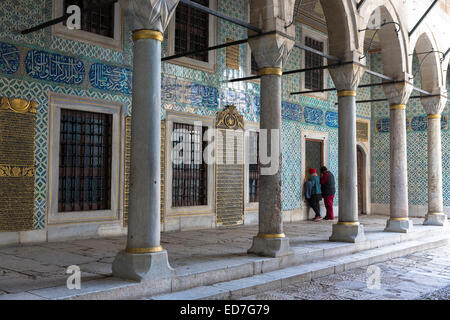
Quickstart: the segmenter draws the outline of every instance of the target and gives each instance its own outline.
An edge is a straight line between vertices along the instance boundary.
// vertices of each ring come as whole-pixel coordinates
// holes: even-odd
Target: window
[[[203,156],[204,151],[207,146],[207,141],[203,141],[203,137],[208,127],[197,127],[191,124],[173,123],[173,152],[172,175],[172,207],[204,206],[208,204],[208,168]]]
[[[209,14],[199,10],[188,6],[182,3],[179,3],[176,10],[175,21],[175,54],[178,54],[201,49],[207,48],[209,44]],[[208,62],[208,52],[206,51],[189,56],[190,58],[205,62]],[[193,1],[209,8],[209,0],[195,0]]]
[[[248,149],[250,160],[248,172],[249,172],[249,203],[259,202],[259,178],[260,174],[259,151],[259,132],[254,131],[250,131],[249,134],[249,149]]]
[[[123,20],[119,1],[114,2],[111,0],[52,0],[53,10],[52,15],[53,19],[59,18],[65,14],[68,6],[73,5],[79,6],[81,10],[81,30],[71,30],[67,28],[66,21],[64,21],[52,26],[52,35],[54,36],[95,45],[114,50],[123,51]],[[87,9],[89,11],[82,12]]]
[[[314,70],[312,71],[305,72],[305,85],[304,85],[306,89],[316,90],[320,90],[324,88],[323,81],[324,83],[324,70]],[[323,58],[316,54],[306,51],[305,52],[305,68],[312,68],[319,67],[323,66]],[[305,45],[319,51],[324,52],[324,42],[319,41],[309,37],[305,37]]]
[[[58,212],[90,211],[111,209],[111,184],[112,116],[107,114],[61,109],[60,132],[59,173],[58,196]]]
[[[85,31],[107,37],[114,38],[114,18],[115,12],[114,3],[111,3],[111,0],[64,0],[64,12],[66,12],[67,7],[71,5],[76,5],[80,7],[82,15],[81,16],[81,29]],[[92,10],[86,11],[82,11],[88,8],[92,8]]]
[[[125,135],[123,123],[124,119],[124,104],[105,100],[97,100],[83,97],[62,95],[54,93],[49,93],[49,160],[47,220],[49,225],[57,225],[73,223],[111,221],[122,222],[121,213],[123,185],[123,167],[124,155],[122,151]]]

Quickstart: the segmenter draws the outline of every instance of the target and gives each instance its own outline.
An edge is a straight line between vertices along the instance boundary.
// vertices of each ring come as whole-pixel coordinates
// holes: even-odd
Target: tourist
[[[321,190],[319,177],[318,177],[316,169],[312,168],[309,169],[310,176],[311,176],[309,180],[311,183],[311,195],[310,202],[309,202],[311,207],[314,211],[315,212],[315,216],[314,221],[318,221],[322,220],[322,218],[320,214],[320,203],[319,203],[322,197],[322,193]]]
[[[326,209],[326,215],[325,220],[334,220],[333,205],[334,198],[336,189],[335,188],[335,180],[334,175],[330,172],[328,170],[324,165],[320,170],[321,172],[321,177],[320,181],[322,193]]]

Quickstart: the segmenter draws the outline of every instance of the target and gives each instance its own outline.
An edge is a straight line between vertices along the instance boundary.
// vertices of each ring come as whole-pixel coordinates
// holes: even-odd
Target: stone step
[[[413,240],[357,253],[313,262],[306,264],[260,274],[245,278],[213,284],[208,286],[202,286],[182,291],[166,294],[142,298],[148,300],[187,300],[236,299],[249,296],[269,290],[274,290],[284,288],[292,284],[300,282],[307,281],[329,275],[377,263],[404,256],[412,253],[435,248],[448,244],[449,240],[448,236],[444,235],[440,235],[419,240]]]
[[[370,258],[370,264],[386,260],[391,258],[390,249],[406,247],[400,251],[400,256],[417,251],[423,250],[446,244],[442,242],[450,239],[448,228],[416,225],[411,233],[403,234],[375,231],[367,232],[365,241],[356,244],[352,243],[333,242],[323,239],[300,237],[290,237],[293,254],[287,256],[275,258],[267,258],[250,255],[244,253],[231,256],[226,256],[213,261],[187,265],[176,269],[174,278],[157,279],[140,282],[128,281],[108,276],[102,279],[84,281],[80,290],[70,290],[65,286],[45,288],[27,291],[32,295],[46,299],[133,299],[170,294],[191,289],[202,288],[221,283],[258,276],[262,278],[271,272],[279,270],[283,271],[293,267],[303,268],[307,265],[333,263],[323,270],[310,270],[311,274],[326,274],[326,272],[338,272],[347,269],[351,266],[357,267],[366,262],[365,258],[369,251],[380,253]],[[7,298],[2,295],[0,299]]]

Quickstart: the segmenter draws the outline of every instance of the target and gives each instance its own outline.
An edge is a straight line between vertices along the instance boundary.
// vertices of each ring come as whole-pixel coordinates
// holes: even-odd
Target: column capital
[[[404,82],[392,83],[387,84],[383,84],[383,89],[390,106],[407,105],[409,99],[411,95],[413,90],[413,86],[405,80]]]
[[[178,4],[179,0],[120,0],[120,4],[124,11],[124,15],[127,20],[131,31],[142,30],[150,30],[157,31],[163,34]]]
[[[295,24],[292,23],[294,19],[294,12],[295,0],[252,0],[250,3],[250,23],[254,26],[259,28],[264,32],[268,32],[275,31],[276,33],[266,35],[250,39],[249,44],[259,69],[272,68],[282,68],[287,60],[295,44]],[[255,35],[255,31],[249,31],[249,35]]]
[[[329,71],[334,83],[336,88],[338,92],[355,91],[355,92],[365,72],[365,68],[359,64],[353,63],[349,63],[330,67]]]
[[[446,106],[448,97],[447,94],[447,90],[444,88],[437,88],[431,92],[433,96],[422,96],[421,98],[421,102],[423,107],[425,111],[428,115],[441,115]]]

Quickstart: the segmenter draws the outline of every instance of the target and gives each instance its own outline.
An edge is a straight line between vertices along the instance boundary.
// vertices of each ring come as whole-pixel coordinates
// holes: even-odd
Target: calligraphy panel
[[[91,65],[89,73],[89,78],[91,85],[95,88],[103,90],[118,92],[126,94],[131,94],[132,86],[132,70],[125,68],[117,67],[104,64],[100,63],[95,63]]]
[[[82,61],[72,57],[36,50],[29,50],[26,56],[25,63],[26,72],[29,76],[35,79],[55,82],[72,85],[78,85],[83,82],[85,75],[85,68]]]
[[[321,125],[322,125],[323,121],[323,111],[318,109],[307,107],[304,110],[304,115],[306,124],[307,123]]]
[[[302,108],[300,105],[295,104],[286,102],[282,102],[282,118],[284,119],[296,121],[301,122],[303,117],[303,113]]]
[[[338,114],[337,112],[327,111],[325,115],[325,121],[327,126],[334,128],[338,128]]]
[[[2,42],[0,42],[0,71],[1,73],[12,74],[16,72],[19,68],[20,64],[20,57],[18,49],[16,46],[12,45]]]
[[[369,126],[368,122],[357,121],[356,124],[356,132],[357,140],[360,141],[364,142],[368,142],[369,138]]]

